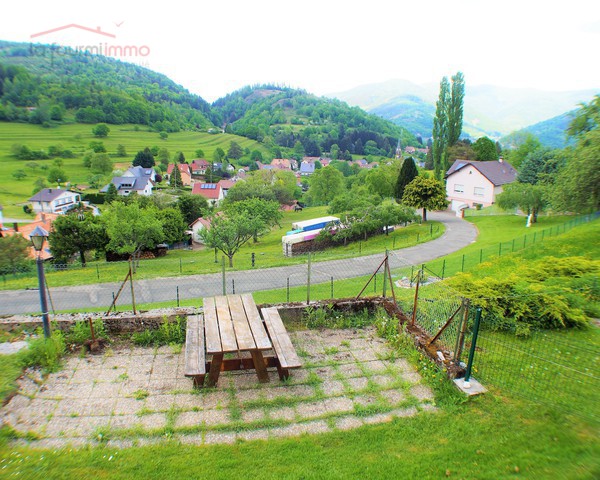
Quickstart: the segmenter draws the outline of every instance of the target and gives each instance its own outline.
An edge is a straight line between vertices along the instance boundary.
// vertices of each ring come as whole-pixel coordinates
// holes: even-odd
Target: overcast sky
[[[125,58],[165,74],[191,91],[211,101],[247,84],[274,82],[302,88],[319,95],[346,90],[362,84],[404,78],[419,83],[438,83],[442,76],[463,71],[467,85],[489,84],[510,87],[531,87],[549,90],[600,89],[600,1],[594,0],[452,0],[370,0],[364,1],[310,0],[200,1],[145,2],[104,0],[100,2],[53,0],[54,1],[4,2],[0,19],[0,40],[65,44],[73,46],[136,47],[139,54]],[[72,24],[101,30],[102,34],[73,27],[45,33]]]

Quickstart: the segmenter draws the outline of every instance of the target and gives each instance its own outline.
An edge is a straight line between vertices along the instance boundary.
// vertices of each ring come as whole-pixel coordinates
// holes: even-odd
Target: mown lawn
[[[299,212],[285,212],[279,227],[274,227],[269,234],[259,239],[258,243],[248,242],[234,257],[234,269],[239,270],[251,269],[253,252],[255,260],[254,268],[263,268],[302,263],[306,263],[306,256],[284,257],[280,238],[290,230],[293,222],[327,215],[327,207],[311,207]],[[336,258],[346,258],[369,254],[384,253],[386,249],[399,249],[429,241],[443,235],[444,225],[438,222],[429,222],[425,224],[415,224],[399,228],[387,235],[375,235],[364,241],[351,242],[346,246],[340,246],[328,249],[317,254],[314,261],[321,261]],[[213,249],[201,249],[199,250],[171,250],[165,257],[149,260],[142,260],[136,272],[135,279],[182,276],[197,274],[220,272],[222,268],[223,255],[218,251],[216,257]],[[53,271],[48,266],[46,273],[49,287],[89,284],[122,280],[128,272],[128,262],[107,262],[103,261],[90,261],[86,268],[75,267],[60,271]],[[36,288],[37,278],[33,269],[28,274],[0,276],[0,289]],[[226,269],[231,270],[226,259]]]
[[[81,478],[142,479],[187,478],[227,479],[238,478],[303,478],[307,479],[390,478],[440,479],[445,478],[486,479],[597,479],[600,475],[600,426],[598,422],[569,414],[567,410],[531,402],[489,384],[485,395],[467,400],[427,361],[417,353],[406,338],[401,337],[394,342],[399,354],[409,358],[436,393],[437,411],[378,425],[320,435],[199,447],[179,444],[166,438],[158,445],[119,449],[105,445],[93,448],[40,450],[8,445],[11,433],[4,428],[0,436],[0,468],[6,478],[49,479]],[[597,258],[599,241],[593,247],[582,240],[598,238],[598,221],[579,227],[524,251],[485,263],[480,275],[502,274],[511,264],[551,256],[591,256]],[[0,390],[7,392],[14,377],[15,356],[0,357]],[[591,323],[589,328],[574,332],[570,337],[582,346],[598,343],[598,327]],[[560,395],[580,403],[578,410],[591,412],[598,411],[592,395],[573,397],[572,392],[547,392],[549,396]],[[498,356],[494,360],[496,369],[511,369],[510,356]],[[570,366],[576,370],[590,365],[590,359],[575,355]],[[553,374],[553,366],[549,363],[544,372],[533,372],[533,376]],[[561,336],[561,331],[550,335]]]

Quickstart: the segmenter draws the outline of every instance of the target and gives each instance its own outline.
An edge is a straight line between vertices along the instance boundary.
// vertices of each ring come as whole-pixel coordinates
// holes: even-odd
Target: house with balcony
[[[46,188],[41,190],[29,199],[29,202],[31,202],[33,211],[37,213],[46,213],[61,214],[66,212],[73,208],[77,207],[81,201],[81,197],[79,193],[74,192],[57,188]]]

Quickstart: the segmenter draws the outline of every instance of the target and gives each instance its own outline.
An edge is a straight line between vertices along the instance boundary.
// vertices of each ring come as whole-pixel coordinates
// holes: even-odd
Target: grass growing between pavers
[[[0,461],[6,474],[34,478],[71,478],[89,475],[94,477],[159,479],[184,475],[193,478],[246,478],[256,476],[264,478],[450,478],[571,478],[592,479],[600,467],[597,431],[578,419],[562,415],[548,408],[504,396],[494,390],[482,397],[465,401],[435,374],[429,375],[421,369],[424,377],[435,389],[438,408],[435,414],[425,412],[405,418],[399,416],[384,423],[349,430],[337,429],[318,435],[300,435],[290,439],[271,437],[266,440],[246,441],[244,435],[254,428],[285,432],[287,421],[268,418],[250,423],[234,423],[239,436],[227,436],[227,432],[216,426],[199,435],[196,427],[182,427],[178,431],[203,441],[221,438],[234,444],[194,447],[169,434],[167,427],[148,431],[134,427],[126,433],[141,436],[149,446],[120,449],[110,431],[98,432],[105,435],[101,446],[89,449],[56,449],[39,451],[25,448],[3,448]],[[412,361],[421,362],[418,354],[407,350],[409,344],[400,338],[394,342],[396,350],[407,354]],[[366,407],[357,414],[374,415],[385,412],[377,407]],[[215,393],[207,390],[198,396]],[[334,421],[325,425],[342,425]],[[322,428],[322,424],[313,423],[315,427]]]
[[[358,429],[345,431],[342,421],[325,422],[330,431],[319,435],[303,435],[288,439],[263,436],[264,440],[246,441],[260,436],[229,435],[215,427],[200,436],[200,442],[222,435],[233,445],[190,446],[173,436],[158,436],[160,429],[146,443],[158,441],[159,445],[120,449],[109,440],[96,448],[75,450],[65,449],[38,450],[29,448],[12,448],[5,444],[1,447],[0,462],[8,476],[19,472],[24,478],[70,478],[84,476],[119,478],[165,478],[185,475],[195,478],[242,478],[256,476],[268,478],[463,478],[597,479],[600,469],[599,428],[597,424],[566,414],[561,410],[511,396],[494,388],[482,397],[465,401],[428,361],[421,357],[406,342],[396,341],[389,354],[379,355],[379,359],[406,356],[418,367],[425,383],[435,391],[436,414],[424,412],[412,417],[394,419],[380,425],[365,425]],[[548,246],[553,252],[569,250],[575,238],[567,234]],[[264,419],[253,424],[259,429],[285,429],[285,421]],[[577,332],[581,342],[586,342],[586,331]],[[510,362],[509,358],[500,358],[498,368]],[[593,409],[598,407],[590,404],[583,407]],[[305,358],[310,357],[307,344]],[[577,402],[590,400],[577,398]]]

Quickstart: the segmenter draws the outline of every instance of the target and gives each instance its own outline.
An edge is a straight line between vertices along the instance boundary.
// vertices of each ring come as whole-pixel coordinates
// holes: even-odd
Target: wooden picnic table
[[[288,378],[290,368],[299,368],[301,364],[276,308],[263,308],[260,313],[250,294],[210,297],[204,299],[204,317],[197,315],[188,317],[186,340],[186,362],[185,375],[193,378],[195,386],[202,387],[207,371],[208,375],[207,385],[216,386],[221,371],[228,370],[255,369],[259,382],[269,382],[267,367],[276,366],[281,379]],[[263,354],[272,350],[275,354],[267,357]]]

